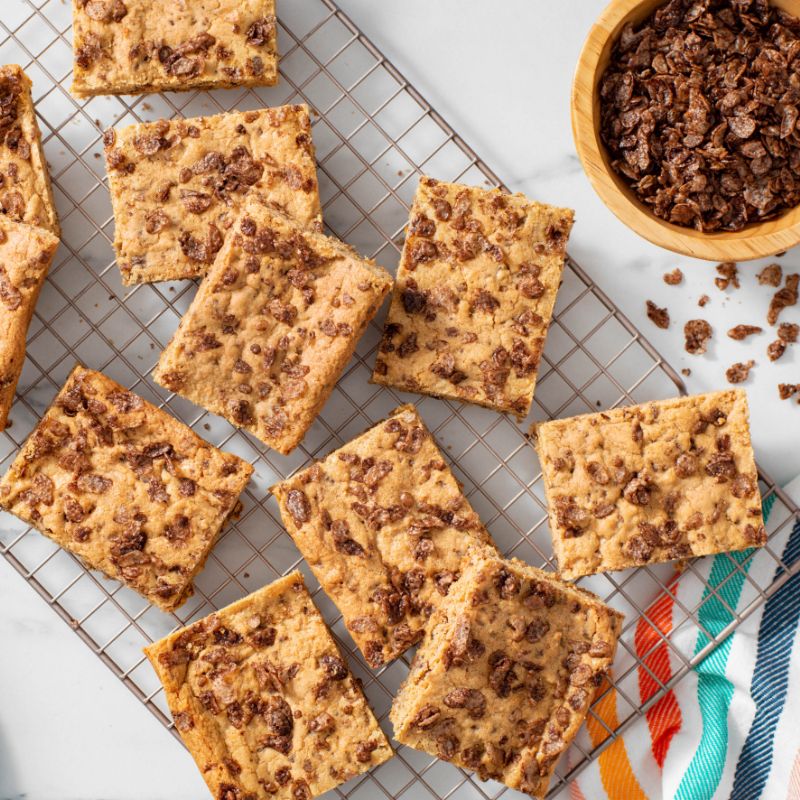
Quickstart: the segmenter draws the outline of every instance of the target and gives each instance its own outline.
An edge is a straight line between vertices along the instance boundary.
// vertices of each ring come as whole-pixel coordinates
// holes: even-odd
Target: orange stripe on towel
[[[610,800],[648,800],[637,779],[630,762],[623,738],[617,738],[598,756],[598,765],[603,786]],[[592,713],[587,717],[587,727],[593,746],[597,747],[608,739],[610,735],[609,731],[615,731],[619,725],[616,709],[616,692],[605,678],[603,683],[599,689],[598,694],[606,693],[595,705]]]
[[[668,647],[662,636],[666,637],[671,633],[674,601],[678,580],[677,575],[662,595],[638,621],[635,637],[635,648],[641,663],[638,669],[639,685],[641,702],[645,703],[657,693],[672,677]],[[682,715],[674,693],[670,690],[645,712],[651,736],[651,748],[658,767],[662,769],[673,736],[681,729]]]

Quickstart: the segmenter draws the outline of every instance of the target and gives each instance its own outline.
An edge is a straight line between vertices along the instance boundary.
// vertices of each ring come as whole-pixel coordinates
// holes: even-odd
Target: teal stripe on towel
[[[697,692],[703,728],[700,742],[675,795],[675,800],[710,800],[718,787],[723,771],[728,745],[727,717],[734,691],[733,685],[726,677],[726,667],[734,637],[733,633],[694,668],[698,676]],[[698,618],[701,625],[715,638],[735,619],[729,608],[735,610],[740,598],[745,576],[752,562],[752,549],[715,557],[709,578],[709,584],[704,591]],[[702,630],[698,635],[694,653],[699,653],[711,640]],[[771,496],[762,506],[766,521],[775,498]]]

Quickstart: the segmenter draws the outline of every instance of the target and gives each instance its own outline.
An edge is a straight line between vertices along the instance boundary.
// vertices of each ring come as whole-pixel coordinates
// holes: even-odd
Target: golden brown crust
[[[296,105],[181,120],[162,120],[105,131],[104,140],[110,190],[115,221],[115,249],[124,284],[199,277],[208,270],[252,188],[258,186],[268,198],[303,225],[318,224],[321,213],[308,107]]]
[[[564,264],[566,243],[573,221],[573,212],[536,203],[522,196],[440,182],[423,176],[418,187],[382,343],[372,378],[374,382],[410,391],[474,403],[523,418],[528,413],[534,391],[538,367]]]
[[[393,754],[364,697],[359,681],[352,675],[297,571],[144,649],[163,684],[175,724],[215,798],[274,798],[278,800],[308,800],[391,758]]]
[[[393,704],[390,716],[398,741],[477,772],[482,781],[491,778],[536,797],[543,798],[559,756],[567,749],[585,718],[597,684],[612,663],[623,616],[600,601],[597,597],[517,560],[505,560],[491,551],[472,549],[462,565],[462,575],[432,617],[409,674]]]
[[[226,454],[209,445],[180,422],[103,375],[77,366],[0,483],[0,506],[41,531],[94,568],[126,584],[166,611],[177,608],[191,595],[193,578],[202,566],[225,521],[238,507],[238,498],[253,471],[251,466],[234,455]]]
[[[362,259],[339,241],[303,228],[272,207],[254,191],[168,347],[163,352],[153,376],[156,381],[248,431],[279,452],[287,454],[301,441],[333,388],[368,323],[391,288],[391,276],[372,262]]]
[[[0,327],[3,333],[0,339],[0,431],[4,430],[13,400],[16,386],[24,364],[27,332],[38,296],[59,243],[56,237],[44,229],[15,222],[6,216],[0,214]]]
[[[394,410],[389,417],[311,467],[273,487],[284,523],[322,586],[337,605],[352,636],[372,668],[377,668],[397,657],[421,639],[427,619],[458,576],[460,562],[468,547],[477,543],[492,545],[491,539],[445,463],[433,439],[413,406],[407,405]]]
[[[540,424],[535,428],[536,446],[542,468],[554,547],[562,576],[569,578],[644,564],[743,549],[763,544],[766,540],[753,453],[750,440],[746,394],[741,390],[726,391],[673,399]]]
[[[73,0],[74,81],[70,91],[79,98],[102,94],[136,94],[149,92],[273,85],[277,82],[277,31],[274,0],[194,0],[190,3],[159,0]]]
[[[43,228],[58,236],[60,232],[53,196],[49,173],[42,148],[41,137],[31,94],[31,82],[19,65],[0,66],[0,211],[14,220]]]

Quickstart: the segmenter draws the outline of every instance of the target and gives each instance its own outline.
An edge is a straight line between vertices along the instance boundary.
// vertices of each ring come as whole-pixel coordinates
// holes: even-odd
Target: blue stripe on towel
[[[756,706],[755,716],[737,764],[730,800],[751,800],[762,796],[772,765],[775,733],[788,691],[790,661],[792,646],[800,617],[800,573],[796,573],[765,605],[758,636],[756,663],[750,691]],[[794,527],[783,555],[783,562],[790,565],[800,558],[800,521]],[[781,573],[778,568],[775,578]]]

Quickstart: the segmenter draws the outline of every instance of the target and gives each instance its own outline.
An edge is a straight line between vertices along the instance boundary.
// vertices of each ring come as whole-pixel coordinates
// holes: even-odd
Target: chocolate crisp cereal
[[[764,330],[761,327],[757,326],[743,324],[739,324],[729,330],[727,334],[730,338],[739,341],[743,340],[749,336],[755,334],[760,333]]]
[[[731,285],[736,289],[740,288],[737,265],[733,262],[724,262],[717,265],[716,270],[719,276],[714,280],[715,284],[720,290],[724,291]]]
[[[767,354],[770,361],[777,361],[784,353],[787,345],[779,339],[770,343],[767,348]]]
[[[665,283],[672,286],[679,285],[682,281],[684,276],[682,272],[678,267],[672,271],[663,275],[663,279]]]
[[[800,384],[779,384],[778,387],[779,395],[780,399],[785,400],[789,399],[797,393],[800,392]]]
[[[800,96],[797,83],[800,49],[800,20],[762,0],[669,0],[635,28],[630,22],[623,28],[600,84],[601,136],[610,153],[613,169],[627,180],[637,196],[657,216],[675,224],[703,231],[738,231],[750,223],[770,219],[800,203],[800,137],[797,130]]]
[[[737,384],[745,382],[748,379],[750,370],[755,366],[754,360],[750,360],[744,363],[740,362],[734,363],[731,367],[726,370],[726,377],[729,383],[733,384]]]
[[[800,334],[800,326],[796,323],[781,323],[778,327],[778,338],[785,343],[796,343]]]
[[[763,268],[757,275],[758,283],[762,285],[769,285],[774,287],[778,287],[782,280],[782,269],[780,265],[776,263],[773,263]]]
[[[688,321],[684,326],[685,342],[685,348],[688,353],[695,355],[701,355],[705,353],[707,348],[707,344],[712,335],[712,329],[709,323],[701,319]]]
[[[767,319],[770,325],[775,325],[781,312],[785,308],[790,307],[796,304],[798,300],[798,285],[800,282],[800,274],[794,273],[786,276],[785,283],[783,287],[777,291],[771,300],[767,316]]]
[[[670,317],[667,308],[659,308],[656,304],[649,300],[646,301],[647,314],[648,318],[658,327],[662,329],[668,329],[670,322]]]

